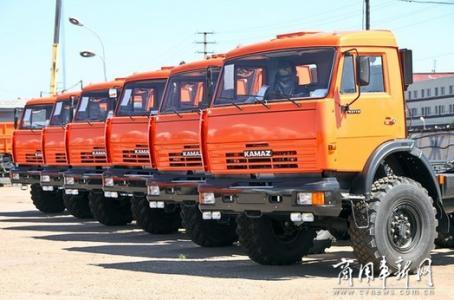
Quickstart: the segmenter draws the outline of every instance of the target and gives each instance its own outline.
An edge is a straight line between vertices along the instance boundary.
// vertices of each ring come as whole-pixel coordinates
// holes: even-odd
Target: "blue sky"
[[[281,0],[277,1],[249,0],[212,1],[200,0],[185,1],[145,0],[63,0],[59,88],[70,87],[80,80],[86,84],[103,80],[102,65],[97,58],[83,58],[78,55],[81,50],[90,50],[101,54],[100,45],[94,36],[83,28],[71,25],[67,20],[70,15],[76,17],[99,33],[105,43],[108,78],[128,75],[135,72],[152,70],[167,65],[175,65],[182,61],[196,60],[203,57],[195,52],[202,47],[193,42],[201,37],[194,34],[199,31],[213,31],[217,33],[211,38],[218,43],[209,47],[216,52],[224,52],[237,46],[273,38],[276,34],[308,30],[334,31],[362,29],[362,0],[323,0],[313,1]],[[55,0],[0,0],[0,99],[26,98],[39,96],[40,91],[48,92],[49,88],[51,46],[53,34]],[[415,69],[419,72],[432,70],[436,58],[436,71],[454,71],[454,5],[419,4],[393,0],[371,0],[371,25],[373,29],[391,29],[395,33],[400,47],[413,48]]]

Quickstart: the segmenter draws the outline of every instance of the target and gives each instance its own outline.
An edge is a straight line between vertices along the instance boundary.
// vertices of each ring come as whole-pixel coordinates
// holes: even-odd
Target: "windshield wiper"
[[[182,118],[182,115],[175,109],[173,109],[173,111],[178,117]]]
[[[301,104],[297,102],[289,97],[287,98],[282,98],[291,102],[297,107],[301,107]]]

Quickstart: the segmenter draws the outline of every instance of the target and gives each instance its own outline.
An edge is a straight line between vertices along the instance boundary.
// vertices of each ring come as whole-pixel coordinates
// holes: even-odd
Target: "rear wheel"
[[[55,191],[43,191],[43,190],[39,183],[31,184],[31,196],[33,203],[38,210],[45,213],[59,213],[64,212],[65,208],[62,197],[62,191],[59,190]]]
[[[105,198],[102,191],[90,191],[88,196],[90,209],[95,219],[99,221],[100,223],[105,225],[110,226],[126,225],[132,221],[132,217],[130,201],[129,199],[124,197],[116,198]]]
[[[182,205],[181,212],[181,217],[183,225],[186,230],[186,232],[194,243],[203,247],[219,247],[232,245],[238,238],[236,232],[236,220],[232,217],[226,216],[222,216],[221,220],[203,220],[202,215],[199,209],[196,205]]]
[[[398,262],[401,258],[405,262],[411,262],[410,270],[414,271],[424,259],[430,257],[430,253],[434,246],[434,241],[437,235],[436,231],[437,223],[433,202],[426,189],[413,180],[405,177],[389,176],[378,180],[373,184],[371,198],[366,207],[357,208],[356,219],[360,218],[364,220],[369,216],[369,226],[365,228],[358,228],[355,224],[355,219],[352,215],[349,222],[350,226],[349,231],[355,254],[361,264],[374,263],[375,270],[379,270],[380,262],[384,256],[391,271],[396,271],[398,267]]]
[[[134,196],[131,201],[131,207],[132,213],[138,225],[145,231],[154,234],[167,234],[177,232],[181,225],[180,210],[178,206],[174,205],[171,207],[166,207],[165,209],[157,208],[150,208],[148,200],[143,196]]]
[[[268,216],[263,216],[259,218],[250,218],[244,215],[240,215],[237,220],[238,224],[237,230],[240,243],[245,249],[250,259],[260,264],[267,265],[288,265],[300,262],[303,256],[308,254],[313,245],[313,241],[316,236],[315,230],[311,228],[295,225],[290,221],[279,220]]]
[[[66,194],[63,196],[64,204],[66,208],[73,216],[77,218],[84,219],[92,218],[93,216],[90,209],[89,204],[88,193],[86,192],[81,192],[77,195],[66,195]]]

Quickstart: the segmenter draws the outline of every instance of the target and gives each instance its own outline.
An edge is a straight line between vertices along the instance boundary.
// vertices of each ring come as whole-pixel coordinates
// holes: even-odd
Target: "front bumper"
[[[112,195],[112,193],[116,194],[131,195],[146,195],[147,191],[147,187],[146,183],[148,178],[153,178],[156,171],[152,170],[136,169],[109,169],[104,172],[103,177],[103,190],[106,196]]]
[[[260,216],[264,214],[269,214],[288,215],[294,213],[310,213],[316,216],[339,216],[342,210],[342,196],[340,186],[336,178],[332,177],[328,178],[316,177],[274,177],[276,178],[258,179],[236,178],[212,178],[207,179],[206,183],[199,185],[198,190],[202,198],[202,193],[210,193],[214,194],[214,204],[204,204],[201,200],[199,206],[202,212],[220,212],[223,214],[239,214],[244,213],[251,216]],[[301,205],[297,204],[298,193],[312,193],[314,192],[323,193],[324,199],[323,204]]]
[[[63,186],[66,194],[72,194],[74,195],[79,193],[79,191],[83,191],[102,190],[103,187],[102,182],[102,178],[104,170],[100,169],[91,169],[77,168],[73,168],[68,170],[63,173],[64,182]]]
[[[40,183],[40,174],[43,168],[39,167],[23,166],[19,166],[14,168],[10,171],[11,184],[12,183],[13,184],[32,185],[30,184]]]
[[[60,189],[64,188],[64,172],[68,171],[67,170],[66,168],[44,168],[40,173],[40,183],[42,187],[54,187]]]
[[[160,202],[182,204],[180,203],[194,204],[198,202],[198,185],[205,182],[205,175],[201,174],[187,174],[165,173],[157,173],[151,178],[147,179],[146,186],[147,184],[147,200],[151,202]],[[157,186],[159,189],[159,194],[152,194],[150,191],[154,188],[155,191]]]

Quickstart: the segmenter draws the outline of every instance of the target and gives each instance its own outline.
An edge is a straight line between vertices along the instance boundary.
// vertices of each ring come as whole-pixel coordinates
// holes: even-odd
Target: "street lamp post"
[[[106,71],[105,66],[106,65],[104,57],[102,57],[91,51],[85,50],[79,53],[81,57],[88,58],[95,57],[95,56],[99,58],[101,61],[103,65],[104,71],[104,80],[107,81]]]
[[[98,40],[101,46],[102,52],[102,56],[98,55],[97,55],[101,60],[103,64],[103,68],[104,78],[106,82],[107,80],[106,64],[105,60],[106,56],[105,55],[105,48],[102,40],[98,33],[94,31],[94,30],[80,22],[77,18],[71,17],[70,16],[69,21],[70,23],[76,26],[83,27],[93,34]],[[79,54],[83,57],[91,57],[96,56],[96,54],[90,51],[83,51]],[[84,56],[82,53],[86,54],[91,53],[91,55]]]
[[[420,118],[420,119],[423,123],[423,130],[426,130],[426,124],[425,119],[422,115]]]

